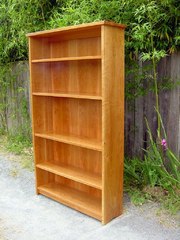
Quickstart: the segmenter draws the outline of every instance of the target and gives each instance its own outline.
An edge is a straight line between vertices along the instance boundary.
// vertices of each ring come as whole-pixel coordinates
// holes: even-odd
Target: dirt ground
[[[178,216],[173,217],[164,212],[159,208],[158,204],[150,202],[140,207],[135,207],[130,201],[127,195],[124,196],[124,210],[123,215],[115,219],[107,225],[103,226],[98,221],[43,196],[35,194],[34,179],[34,173],[28,169],[23,168],[22,159],[11,154],[0,152],[0,240],[74,240],[132,240],[180,240],[180,224]]]

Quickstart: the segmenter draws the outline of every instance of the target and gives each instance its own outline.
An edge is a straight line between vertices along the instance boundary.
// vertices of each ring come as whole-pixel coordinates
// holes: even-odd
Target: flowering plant
[[[167,143],[166,139],[162,139],[161,142],[161,144],[163,148],[163,150],[167,150]]]

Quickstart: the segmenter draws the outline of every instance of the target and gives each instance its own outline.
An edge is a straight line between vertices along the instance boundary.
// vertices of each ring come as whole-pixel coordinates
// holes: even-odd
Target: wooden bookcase
[[[124,25],[103,21],[99,22],[32,33],[28,34],[29,42],[29,60],[30,64],[32,119],[37,194],[42,194],[99,220],[105,224],[122,213],[123,177],[124,133]]]

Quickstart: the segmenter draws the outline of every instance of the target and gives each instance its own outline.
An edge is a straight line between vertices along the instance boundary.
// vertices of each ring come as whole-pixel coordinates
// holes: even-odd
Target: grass
[[[130,197],[131,201],[134,205],[139,206],[150,201],[159,203],[161,208],[171,214],[177,214],[180,210],[180,191],[177,184],[177,186],[171,186],[171,190],[169,186],[168,187],[169,190],[166,189],[166,185],[162,185],[161,187],[158,181],[157,182],[158,176],[154,176],[153,184],[149,184],[151,183],[146,180],[147,175],[145,171],[144,172],[144,167],[146,167],[146,163],[139,159],[135,158],[136,159],[126,159],[125,161],[124,186],[125,190],[128,194]]]
[[[17,135],[7,135],[7,140],[5,145],[6,149],[10,152],[18,155],[26,153],[29,150],[26,150],[32,147],[32,144],[31,139],[20,134],[15,134]]]
[[[19,162],[22,168],[29,169],[27,170],[32,171],[34,170],[33,159],[33,152],[31,140],[19,134],[20,135],[1,135],[0,138],[0,152],[5,154],[9,155],[10,159],[15,160]],[[18,173],[16,171],[12,171],[12,176],[16,177]]]

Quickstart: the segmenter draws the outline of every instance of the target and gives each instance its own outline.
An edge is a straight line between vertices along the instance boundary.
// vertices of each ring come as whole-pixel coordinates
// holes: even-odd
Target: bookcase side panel
[[[124,33],[123,29],[118,28],[109,26],[102,26],[102,95],[103,99],[102,106],[102,123],[103,151],[103,164],[102,168],[103,180],[102,205],[102,214],[103,216],[102,221],[104,224],[108,222],[112,219],[120,215],[122,211],[123,180],[123,169],[124,147]]]
[[[33,55],[33,51],[35,51],[34,47],[33,46],[33,39],[31,37],[28,39],[29,43],[29,62],[30,78],[30,108],[31,116],[32,132],[33,147],[34,149],[33,153],[34,159],[34,164],[36,164],[36,152],[35,145],[34,128],[34,123],[33,106],[33,101],[32,97],[33,99],[32,93],[34,84],[33,77],[33,70],[31,60],[32,62]],[[35,169],[35,180],[36,194],[38,194],[38,193],[37,186],[38,188],[37,179],[37,174],[38,174],[36,170],[36,167]]]

